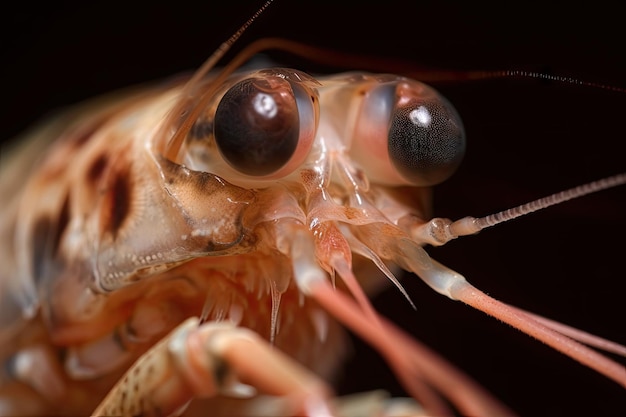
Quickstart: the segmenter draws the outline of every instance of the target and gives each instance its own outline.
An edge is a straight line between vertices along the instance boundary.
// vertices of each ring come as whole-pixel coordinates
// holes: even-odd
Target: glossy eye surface
[[[435,184],[447,179],[456,169],[462,160],[465,150],[465,134],[461,120],[457,112],[445,98],[437,96],[399,100],[396,107],[392,112],[388,135],[388,149],[390,160],[403,177],[414,183]],[[398,94],[403,95],[401,86]]]
[[[410,184],[417,186],[428,186],[440,183],[452,175],[462,160],[466,146],[465,134],[461,119],[452,105],[434,89],[422,83],[401,77],[393,79],[382,79],[368,82],[355,125],[350,153],[353,159],[363,167],[372,181],[390,185]]]
[[[221,154],[228,164],[239,172],[251,176],[268,176],[282,169],[292,158],[300,146],[305,146],[313,140],[315,119],[310,97],[299,84],[295,84],[280,76],[269,76],[262,78],[250,78],[239,82],[230,88],[222,98],[216,110],[214,122],[215,141]]]

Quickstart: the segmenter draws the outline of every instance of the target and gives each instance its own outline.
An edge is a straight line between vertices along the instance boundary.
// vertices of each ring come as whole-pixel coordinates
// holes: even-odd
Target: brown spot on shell
[[[111,191],[113,201],[111,208],[111,219],[109,227],[115,234],[121,226],[129,212],[130,206],[130,197],[131,191],[129,183],[126,178],[121,175],[117,175],[113,183]]]
[[[106,154],[101,154],[92,162],[87,172],[87,178],[91,185],[96,184],[101,177],[107,167],[108,157]]]
[[[69,192],[65,197],[61,210],[57,219],[54,232],[51,243],[51,251],[55,256],[58,252],[63,234],[67,227],[69,223],[70,219],[70,197]]]
[[[131,180],[126,169],[116,169],[106,169],[106,186],[101,190],[103,198],[100,208],[101,226],[101,231],[103,234],[110,233],[115,238],[130,214],[132,205],[132,189]]]

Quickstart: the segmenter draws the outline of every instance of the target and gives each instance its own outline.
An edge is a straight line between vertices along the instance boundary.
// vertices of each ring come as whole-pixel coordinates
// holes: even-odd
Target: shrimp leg
[[[266,403],[278,408],[271,410],[272,415],[332,416],[329,404],[330,390],[323,381],[288,357],[251,331],[226,322],[208,322],[201,325],[198,318],[191,318],[184,322],[137,361],[110,392],[93,414],[98,415],[136,415],[140,413],[160,415],[176,415],[184,410],[193,397],[211,397],[221,394],[250,397],[258,392],[281,398],[285,401],[275,401]]]

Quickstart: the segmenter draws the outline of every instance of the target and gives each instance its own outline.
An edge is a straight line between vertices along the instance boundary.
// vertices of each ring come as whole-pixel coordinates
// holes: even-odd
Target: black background
[[[525,2],[480,4],[446,1],[385,1],[377,5],[327,5],[279,0],[249,29],[235,49],[261,36],[280,36],[379,59],[398,58],[426,68],[449,70],[480,69],[524,69],[575,77],[582,80],[626,88],[625,34],[618,5],[605,2],[541,5]],[[196,67],[257,8],[253,3],[228,1],[218,6],[182,1],[165,4],[150,2],[121,3],[96,1],[90,4],[56,3],[43,6],[20,6],[4,16],[2,43],[2,139],[10,138],[49,111],[113,89],[161,78]],[[626,166],[624,120],[626,94],[558,83],[513,79],[436,84],[437,88],[454,103],[464,120],[469,141],[466,159],[455,177],[435,189],[435,214],[456,219],[465,215],[484,215],[623,170]],[[441,262],[464,274],[472,283],[496,298],[626,344],[624,294],[626,278],[623,267],[626,225],[626,189],[622,187],[556,207],[430,251]],[[437,295],[410,275],[403,281],[417,306],[417,313],[392,289],[375,301],[381,311],[471,375],[522,415],[547,416],[571,415],[626,416],[626,392],[616,384],[481,313]],[[344,393],[384,387],[401,396],[403,392],[378,355],[356,341],[356,357],[347,365],[339,390]],[[282,55],[279,60],[306,70],[331,70]]]

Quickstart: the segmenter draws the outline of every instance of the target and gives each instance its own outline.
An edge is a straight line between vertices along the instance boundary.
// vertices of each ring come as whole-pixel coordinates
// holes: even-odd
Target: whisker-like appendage
[[[460,236],[465,236],[475,234],[486,228],[535,212],[566,201],[582,197],[596,192],[626,184],[626,172],[615,175],[565,190],[497,213],[479,218],[468,216],[455,221],[442,218],[434,218],[425,224],[418,219],[405,218],[401,225],[415,240],[437,246],[442,245]]]
[[[473,286],[460,274],[429,258],[419,244],[414,241],[401,239],[384,243],[395,262],[416,274],[436,291],[455,300],[459,300],[501,320],[539,340],[626,387],[626,367],[585,346],[593,346],[623,356],[626,351],[625,347],[601,338],[521,310],[494,299]],[[403,225],[417,241],[441,245],[459,236],[473,234],[485,228],[576,198],[609,188],[626,184],[626,172],[576,187],[491,215],[480,218],[466,217],[454,222],[444,219],[434,219],[428,223],[420,224],[416,223]]]
[[[509,306],[531,317],[536,321],[549,328],[557,332],[588,346],[595,348],[624,357],[626,357],[626,346],[575,328],[527,311],[515,307]]]

